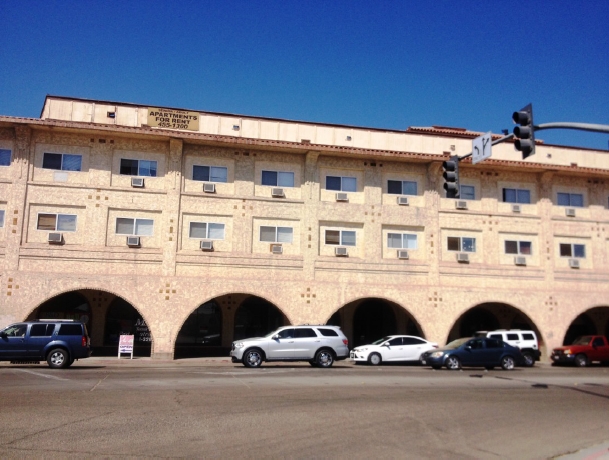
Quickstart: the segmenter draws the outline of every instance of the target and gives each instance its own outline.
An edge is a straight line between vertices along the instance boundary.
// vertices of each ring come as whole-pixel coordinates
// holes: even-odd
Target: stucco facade
[[[40,119],[0,117],[0,151],[10,151],[10,163],[0,167],[0,212],[5,213],[0,234],[1,281],[0,326],[31,317],[46,300],[76,290],[88,300],[93,318],[102,318],[115,295],[132,305],[149,327],[153,357],[171,357],[182,325],[197,308],[214,298],[222,312],[221,346],[228,347],[234,336],[235,314],[247,296],[257,296],[278,308],[287,324],[326,323],[336,314],[351,341],[353,334],[353,318],[359,304],[367,299],[383,299],[395,312],[396,330],[405,331],[410,320],[426,338],[443,344],[472,308],[487,305],[501,327],[509,327],[517,316],[538,332],[545,348],[560,345],[573,322],[587,310],[599,333],[605,333],[609,318],[609,156],[608,152],[538,144],[536,154],[524,161],[509,142],[494,147],[492,159],[476,165],[464,160],[460,168],[461,184],[473,187],[476,197],[458,208],[454,199],[443,198],[442,162],[450,155],[469,153],[475,133],[451,128],[413,128],[400,132],[198,112],[198,130],[150,127],[147,106],[47,97]],[[155,175],[144,175],[144,187],[132,187],[132,176],[123,172],[124,159],[154,163]],[[50,244],[41,219],[55,215],[76,223],[62,232],[62,244]],[[192,237],[192,223],[222,228],[222,238],[213,239],[213,251],[201,251],[199,237]],[[263,171],[288,173],[294,185],[282,187],[283,196],[273,196],[273,185],[262,184]],[[261,233],[271,228],[292,229],[279,254],[271,251],[272,241],[261,241]],[[138,248],[126,246],[126,234],[118,230],[119,222],[145,226]],[[80,157],[79,170],[47,167],[48,154]],[[328,190],[328,178],[348,178],[355,186],[344,201],[337,201],[337,190]],[[408,196],[408,205],[399,205],[396,194],[389,192],[389,181],[408,182],[417,192]],[[396,247],[389,247],[389,235],[410,235],[407,260],[398,258]],[[475,251],[467,251],[468,263],[459,262],[448,240],[462,244],[475,238]],[[196,179],[195,166],[219,171],[226,176],[218,182]],[[505,199],[505,190],[528,190],[529,200],[516,207]],[[529,253],[506,253],[507,242],[528,242]],[[105,322],[97,320],[91,326],[94,339],[100,342]],[[559,205],[558,194],[583,200],[582,205]],[[340,239],[354,236],[354,245],[332,244],[335,233]],[[215,182],[213,194],[202,189],[206,182]],[[336,256],[336,247],[345,247],[349,256]],[[566,246],[585,253],[564,255]],[[525,265],[515,265],[515,256],[525,257]]]

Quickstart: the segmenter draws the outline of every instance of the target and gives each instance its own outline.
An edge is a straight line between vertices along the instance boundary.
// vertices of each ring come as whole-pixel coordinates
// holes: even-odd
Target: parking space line
[[[53,375],[49,375],[24,369],[14,369],[14,371],[24,372],[27,373],[35,375],[49,379],[52,379],[62,381],[68,381],[71,379],[67,379],[59,377]]]

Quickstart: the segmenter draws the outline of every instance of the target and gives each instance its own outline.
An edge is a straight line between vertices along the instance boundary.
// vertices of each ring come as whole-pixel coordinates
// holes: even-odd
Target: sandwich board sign
[[[130,354],[132,360],[133,356],[134,335],[119,335],[119,339],[118,358],[120,359],[122,354]]]

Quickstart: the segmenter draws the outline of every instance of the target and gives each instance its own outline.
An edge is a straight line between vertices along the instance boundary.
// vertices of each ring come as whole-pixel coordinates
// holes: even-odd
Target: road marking
[[[16,371],[23,372],[31,374],[50,379],[58,380],[63,381],[67,381],[70,379],[61,378],[53,375],[49,375],[36,372],[28,370],[22,369],[13,369]]]
[[[216,372],[201,371],[187,372],[193,374],[199,374],[222,375],[256,375],[261,376],[271,374],[286,373],[294,371],[296,369],[290,369],[288,370],[271,370],[267,371],[263,370],[246,372],[248,371],[238,371]]]
[[[109,374],[107,374],[103,379],[99,379],[98,383],[92,388],[91,388],[90,392],[94,391],[97,387],[98,386],[104,381],[108,378]]]

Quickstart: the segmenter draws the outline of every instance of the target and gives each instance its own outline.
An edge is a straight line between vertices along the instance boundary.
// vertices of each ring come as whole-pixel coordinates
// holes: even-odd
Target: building
[[[609,334],[609,157],[605,151],[538,144],[535,155],[524,161],[510,142],[494,146],[492,158],[473,166],[468,159],[460,164],[461,198],[444,199],[442,163],[448,156],[469,154],[475,133],[463,129],[436,127],[395,131],[153,107],[132,104],[48,96],[39,119],[0,116],[0,237],[1,277],[0,326],[29,318],[78,318],[87,321],[96,353],[116,353],[119,333],[135,333],[139,352],[157,358],[225,353],[233,339],[264,334],[283,324],[326,323],[341,325],[353,347],[389,333],[414,333],[440,343],[484,329],[529,328],[536,330],[546,350],[584,332]]]

